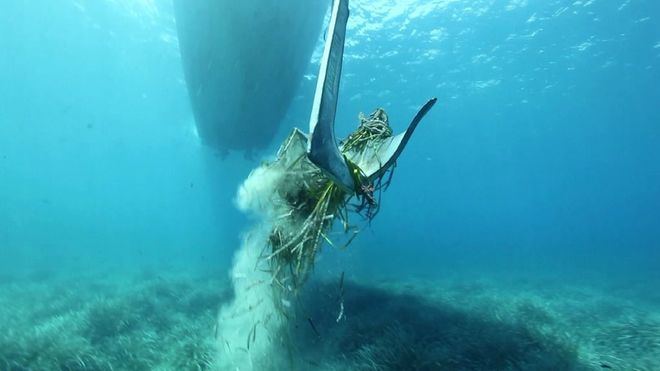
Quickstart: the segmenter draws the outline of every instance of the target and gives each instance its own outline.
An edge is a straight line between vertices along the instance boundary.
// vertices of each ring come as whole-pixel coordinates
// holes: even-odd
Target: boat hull
[[[330,3],[326,0],[175,0],[174,5],[183,69],[199,136],[205,144],[220,150],[232,150],[247,151],[263,148],[272,140],[295,95],[319,36],[324,15]]]

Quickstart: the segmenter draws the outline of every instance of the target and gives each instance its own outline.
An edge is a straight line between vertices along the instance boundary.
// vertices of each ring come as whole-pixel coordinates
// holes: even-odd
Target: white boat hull
[[[297,90],[319,36],[324,15],[328,7],[329,0],[174,0],[174,5],[184,72],[199,135],[205,144],[221,150],[247,151],[264,147],[271,141]]]

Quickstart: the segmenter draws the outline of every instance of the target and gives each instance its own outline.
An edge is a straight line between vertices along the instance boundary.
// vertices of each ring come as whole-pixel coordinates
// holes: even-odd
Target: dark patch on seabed
[[[541,332],[521,322],[511,323],[477,312],[444,304],[432,303],[418,296],[394,293],[387,290],[350,283],[345,284],[343,302],[347,312],[338,323],[340,300],[336,284],[315,283],[308,291],[302,301],[303,309],[315,321],[320,337],[309,331],[309,327],[299,324],[295,327],[295,339],[302,339],[297,343],[309,366],[325,369],[341,369],[341,364],[356,370],[582,370],[590,368],[579,362],[575,347],[552,336]],[[328,355],[334,355],[332,359],[328,360]]]

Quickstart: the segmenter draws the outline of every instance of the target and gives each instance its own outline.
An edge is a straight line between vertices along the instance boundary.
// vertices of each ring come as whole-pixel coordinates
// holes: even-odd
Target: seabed
[[[346,279],[343,283],[344,314],[339,321],[338,281],[311,281],[300,299],[300,309],[308,315],[292,325],[296,369],[323,370],[660,370],[660,294],[636,298],[634,289],[560,284],[539,280],[508,281],[456,279],[358,282]],[[229,280],[218,279],[221,275],[178,272],[146,271],[134,274],[104,274],[63,277],[44,272],[21,278],[3,277],[0,284],[0,370],[212,370],[216,354],[216,320],[219,307],[233,298]]]

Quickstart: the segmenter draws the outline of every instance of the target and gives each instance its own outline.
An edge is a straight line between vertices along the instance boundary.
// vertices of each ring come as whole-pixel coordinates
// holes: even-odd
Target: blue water
[[[511,275],[567,281],[575,280],[637,282],[658,279],[660,267],[660,3],[652,0],[506,1],[352,0],[337,119],[339,137],[345,136],[358,124],[357,113],[385,107],[395,130],[403,130],[418,108],[432,96],[439,102],[422,123],[397,165],[391,187],[384,193],[380,214],[345,252],[326,249],[322,267],[333,274],[345,270],[354,277],[441,277],[452,274],[467,277]],[[169,0],[58,0],[38,3],[10,0],[0,3],[0,273],[21,276],[37,269],[68,273],[101,269],[163,267],[211,270],[224,277],[240,239],[251,222],[233,206],[236,188],[262,158],[270,158],[292,127],[307,128],[322,38],[288,114],[272,144],[250,160],[235,152],[224,158],[201,144],[197,138],[181,65],[172,5]]]
[[[535,269],[601,270],[611,274],[656,271],[660,265],[658,246],[660,239],[660,166],[655,159],[660,158],[660,84],[660,25],[655,16],[659,6],[651,1],[515,2],[458,2],[417,11],[407,8],[399,17],[375,27],[378,31],[360,32],[371,38],[348,48],[347,75],[340,113],[347,123],[357,111],[384,104],[401,125],[428,96],[437,95],[440,101],[399,163],[393,184],[365,249],[370,254],[386,251],[406,261],[410,272],[420,263],[430,270],[436,263],[445,269],[459,264],[496,265],[508,270],[532,264]],[[357,15],[369,19],[371,12]]]
[[[657,250],[660,239],[660,164],[660,109],[660,28],[654,1],[469,2],[352,2],[338,117],[339,132],[348,133],[357,123],[357,114],[382,106],[389,111],[394,127],[402,129],[420,105],[434,95],[440,99],[400,161],[392,188],[385,195],[382,210],[371,231],[360,238],[356,254],[398,256],[412,272],[421,259],[425,270],[452,267],[458,261],[466,264],[497,263],[505,267],[550,261],[551,266],[633,271],[660,267]],[[228,258],[243,224],[231,203],[235,187],[257,162],[244,162],[240,154],[219,162],[196,140],[181,70],[171,3],[167,1],[77,3],[60,1],[37,5],[13,1],[2,4],[0,76],[0,175],[0,248],[7,257],[1,264],[29,266],[40,261],[67,261],[74,257],[136,260],[211,257]],[[306,127],[314,80],[305,79],[281,135],[273,140],[274,148],[292,126]]]

